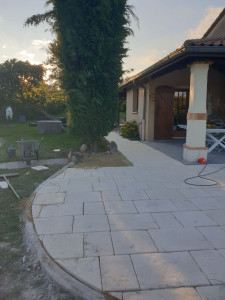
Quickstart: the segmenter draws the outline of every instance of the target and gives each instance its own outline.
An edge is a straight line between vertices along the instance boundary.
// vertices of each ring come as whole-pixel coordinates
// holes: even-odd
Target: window
[[[177,125],[180,124],[185,125],[186,123],[186,117],[188,109],[189,99],[189,95],[188,90],[176,90],[174,96],[174,108],[173,112],[174,116],[174,129],[177,130]]]
[[[134,89],[133,92],[133,113],[137,113],[138,112],[139,100],[139,89]]]

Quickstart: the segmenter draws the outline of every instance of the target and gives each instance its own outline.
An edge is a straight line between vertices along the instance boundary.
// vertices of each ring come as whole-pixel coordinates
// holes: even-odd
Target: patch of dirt
[[[79,163],[74,166],[74,168],[92,168],[111,167],[130,166],[132,166],[132,164],[123,154],[118,151],[117,153],[111,154],[106,152],[100,153],[89,154],[85,153],[83,157]]]
[[[10,273],[5,270],[0,265],[0,299],[9,300],[70,300],[76,300],[73,296],[60,288],[43,272],[40,263],[36,259],[33,253],[28,249],[24,254],[24,256],[13,262],[14,268],[18,269],[14,275]]]

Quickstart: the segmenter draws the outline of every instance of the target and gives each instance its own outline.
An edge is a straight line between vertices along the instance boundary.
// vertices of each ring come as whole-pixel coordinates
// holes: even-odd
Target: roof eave
[[[121,85],[122,88],[126,88],[132,85],[133,84],[133,80],[137,81],[153,75],[158,72],[162,71],[164,69],[169,67],[175,63],[177,63],[190,56],[193,60],[196,55],[199,57],[210,60],[210,57],[221,56],[225,57],[225,47],[221,46],[185,46],[187,47],[182,47],[176,50],[176,54],[167,57],[150,67],[142,72],[141,72],[139,76],[134,76],[128,81]]]

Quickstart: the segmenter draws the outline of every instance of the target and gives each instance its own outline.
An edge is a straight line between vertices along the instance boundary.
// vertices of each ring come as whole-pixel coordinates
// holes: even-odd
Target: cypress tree
[[[60,71],[60,80],[63,88],[67,95],[67,103],[70,116],[70,126],[75,135],[82,137],[89,143],[96,146],[96,141],[101,137],[106,135],[114,128],[116,121],[116,115],[118,104],[118,84],[123,72],[122,69],[122,60],[126,55],[125,40],[128,35],[132,33],[129,27],[130,23],[130,15],[134,16],[132,10],[132,6],[127,5],[127,0],[50,0],[46,2],[53,4],[53,9],[51,13],[51,24],[56,34],[56,40],[51,47],[52,56],[58,60],[58,64]],[[49,21],[50,12],[45,15],[37,15],[27,20],[27,24],[36,25],[45,19]]]

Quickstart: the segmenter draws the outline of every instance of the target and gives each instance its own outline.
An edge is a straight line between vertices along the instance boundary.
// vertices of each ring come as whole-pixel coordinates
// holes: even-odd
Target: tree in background
[[[7,106],[12,106],[14,114],[18,115],[21,114],[25,114],[29,117],[31,117],[39,111],[46,116],[50,117],[49,111],[51,113],[60,109],[65,110],[65,97],[62,90],[54,85],[49,86],[48,84],[44,82],[43,78],[45,71],[42,65],[31,65],[28,61],[24,62],[16,59],[12,59],[0,64],[0,97],[1,101],[0,106],[0,113],[3,119],[5,118],[5,110]]]
[[[24,101],[24,89],[26,85],[38,86],[39,82],[43,80],[44,72],[42,65],[31,65],[28,61],[24,62],[16,59],[12,59],[6,61],[0,65],[0,95],[1,103],[0,107],[1,115],[5,113],[5,108],[8,106],[12,106],[13,110],[17,111],[22,107],[18,104]]]
[[[23,98],[23,90],[25,85],[27,84],[35,86],[38,86],[39,82],[43,80],[44,70],[42,65],[31,65],[28,61],[24,62],[16,59],[12,59],[6,61],[0,65],[0,96],[2,105],[11,105],[19,99]]]
[[[46,118],[51,119],[55,119],[54,115],[56,115],[65,111],[65,95],[63,90],[59,88],[57,84],[52,84],[50,85],[44,82],[40,82],[38,86],[36,86],[28,85],[24,86],[23,97],[24,95],[24,105],[29,106],[29,107],[42,113]]]
[[[127,5],[127,0],[50,0],[46,2],[53,5],[53,9],[47,12],[43,15],[37,15],[30,18],[26,21],[26,24],[36,25],[45,20],[49,23],[56,34],[56,39],[50,47],[53,57],[56,58],[60,73],[59,77],[63,88],[66,92],[68,109],[70,116],[70,126],[75,135],[85,138],[87,142],[93,144],[96,151],[97,140],[101,137],[104,136],[114,128],[116,121],[116,115],[118,104],[118,84],[123,72],[122,69],[122,60],[126,55],[127,50],[124,46],[126,37],[133,32],[129,29],[130,21],[130,15],[133,15],[132,11],[132,7]]]

